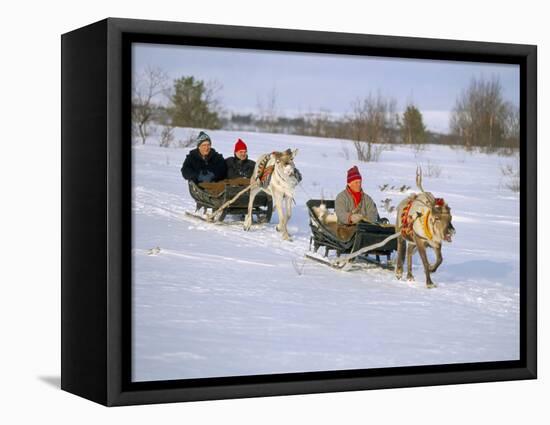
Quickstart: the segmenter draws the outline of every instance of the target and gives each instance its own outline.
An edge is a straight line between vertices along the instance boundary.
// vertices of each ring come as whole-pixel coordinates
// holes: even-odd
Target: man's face
[[[235,153],[236,157],[241,160],[245,160],[247,157],[247,150],[240,150],[236,152]]]
[[[352,191],[357,192],[361,191],[362,180],[360,178],[349,183],[348,184],[348,185]]]
[[[207,156],[209,153],[211,149],[211,144],[208,142],[203,142],[199,147],[199,151],[202,156]]]

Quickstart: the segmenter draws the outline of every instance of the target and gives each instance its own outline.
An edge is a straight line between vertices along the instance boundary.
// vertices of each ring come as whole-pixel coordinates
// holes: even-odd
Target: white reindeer
[[[276,152],[262,155],[258,160],[251,178],[251,185],[248,212],[244,224],[244,230],[248,231],[252,224],[252,211],[255,196],[262,191],[271,196],[277,211],[279,222],[276,227],[277,231],[282,232],[283,239],[290,240],[290,236],[287,228],[287,224],[291,216],[295,188],[301,180],[301,174],[295,166],[293,160],[296,157],[298,150],[287,149],[285,152]]]

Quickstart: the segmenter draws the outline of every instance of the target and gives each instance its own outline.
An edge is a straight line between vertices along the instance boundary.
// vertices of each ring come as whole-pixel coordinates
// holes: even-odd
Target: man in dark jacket
[[[201,131],[197,138],[197,148],[190,151],[186,157],[181,169],[182,176],[187,180],[190,180],[196,183],[213,182],[226,178],[227,171],[226,164],[222,155],[216,152],[211,146],[211,141],[208,135]]]
[[[255,162],[249,159],[248,160],[247,147],[244,141],[239,138],[236,143],[234,149],[234,156],[226,159],[227,171],[227,179],[238,178],[250,178],[254,170]]]

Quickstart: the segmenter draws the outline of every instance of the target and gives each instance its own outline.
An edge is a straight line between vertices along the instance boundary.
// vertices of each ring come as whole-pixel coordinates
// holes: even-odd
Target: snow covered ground
[[[355,162],[353,145],[346,141],[296,136],[222,131],[210,131],[214,148],[228,157],[238,136],[246,140],[252,160],[262,153],[291,148],[300,149],[295,162],[303,175],[289,229],[294,241],[286,243],[275,230],[276,213],[269,225],[255,225],[246,233],[239,224],[218,225],[205,223],[184,215],[185,210],[194,211],[194,203],[179,170],[189,149],[156,147],[156,139],[133,148],[133,380],[140,381],[453,363],[510,360],[519,359],[519,195],[507,189],[500,167],[513,162],[513,158],[468,152],[435,145],[420,153],[402,145],[383,152],[378,163]],[[424,167],[424,189],[446,199],[451,207],[456,234],[452,243],[443,247],[444,262],[433,278],[439,288],[426,290],[420,259],[415,255],[415,282],[398,281],[392,272],[379,269],[342,272],[304,258],[310,234],[305,203],[310,198],[332,199],[344,188],[347,168],[357,164],[363,176],[363,188],[377,202],[381,216],[395,220],[395,215],[383,210],[381,200],[389,198],[394,206],[407,195],[396,188],[406,184],[415,192],[415,172],[417,164]],[[189,130],[178,128],[176,138],[185,139]],[[157,255],[149,255],[152,248],[161,248]],[[387,183],[391,189],[380,190]]]

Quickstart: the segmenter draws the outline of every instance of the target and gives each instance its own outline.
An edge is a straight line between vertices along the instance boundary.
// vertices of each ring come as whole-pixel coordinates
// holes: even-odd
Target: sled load
[[[241,191],[250,185],[250,180],[245,178],[238,178],[224,180],[217,182],[197,184],[189,180],[189,192],[196,203],[196,207],[195,214],[188,213],[198,218],[204,219],[209,209],[212,214],[223,205],[237,195]],[[270,222],[272,214],[273,206],[271,197],[264,193],[259,193],[254,200],[252,214],[256,216],[257,222],[264,223]],[[221,223],[227,215],[239,215],[244,217],[247,213],[249,200],[249,192],[245,192],[226,208],[224,208],[216,218]],[[203,208],[204,217],[198,213]]]
[[[371,250],[366,250],[352,260],[357,261],[363,261],[375,264],[385,268],[390,268],[391,254],[397,250],[397,242],[395,232],[395,226],[390,224],[384,219],[379,223],[361,222],[354,226],[347,226],[338,224],[334,213],[335,201],[313,199],[306,202],[309,215],[309,223],[312,234],[310,238],[310,252],[306,254],[307,257],[325,264],[334,266],[335,262],[328,259],[331,250],[339,257],[343,254],[353,254],[370,246],[379,245]],[[324,248],[324,256],[316,254],[319,248]],[[383,264],[379,259],[383,256],[387,259]],[[385,239],[390,239],[385,243],[380,246]]]

